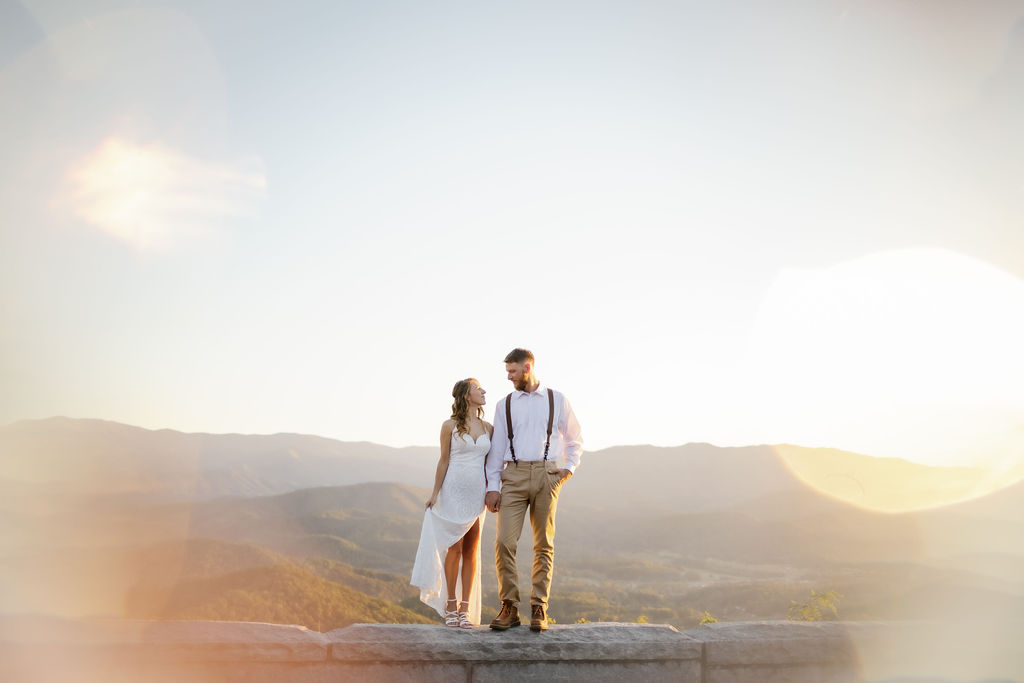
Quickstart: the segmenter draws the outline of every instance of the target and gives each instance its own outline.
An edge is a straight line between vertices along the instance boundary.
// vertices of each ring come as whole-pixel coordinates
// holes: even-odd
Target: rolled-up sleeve
[[[507,427],[505,422],[504,407],[507,397],[497,402],[493,419],[493,433],[491,439],[491,445],[485,461],[485,472],[487,483],[487,491],[500,491],[501,485],[500,479],[504,461],[504,455],[508,448]]]
[[[580,425],[567,398],[563,395],[563,400],[561,414],[564,422],[560,426],[563,435],[565,459],[565,468],[574,473],[580,462],[583,450],[583,439]]]

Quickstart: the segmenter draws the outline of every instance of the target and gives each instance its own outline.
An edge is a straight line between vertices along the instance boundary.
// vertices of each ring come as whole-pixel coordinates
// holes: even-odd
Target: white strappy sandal
[[[459,613],[455,610],[447,610],[447,603],[458,603],[455,598],[446,600],[444,620],[446,626],[455,627],[461,626],[460,625]]]
[[[460,604],[465,606],[465,611],[458,611],[458,618],[457,627],[465,629],[475,628],[469,619],[468,611],[469,603],[463,600]]]

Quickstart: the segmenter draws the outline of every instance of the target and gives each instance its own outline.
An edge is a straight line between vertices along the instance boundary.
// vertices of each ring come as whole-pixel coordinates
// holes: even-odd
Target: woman
[[[467,628],[480,624],[481,599],[480,592],[480,531],[483,523],[486,486],[484,462],[489,449],[493,427],[483,419],[486,392],[476,379],[470,378],[456,382],[452,392],[454,399],[451,418],[441,425],[441,452],[432,493],[427,502],[421,536],[410,583],[420,588],[420,599],[444,617],[446,625]]]

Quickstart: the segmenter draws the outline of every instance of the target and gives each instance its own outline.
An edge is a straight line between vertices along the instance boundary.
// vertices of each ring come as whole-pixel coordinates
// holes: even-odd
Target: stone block
[[[334,683],[341,681],[350,681],[363,683],[463,683],[468,680],[467,665],[460,663],[433,663],[395,663],[381,664],[365,663],[361,664],[341,663],[332,663],[330,667],[331,678],[323,681]],[[292,683],[292,679],[288,678],[286,683]],[[279,683],[286,679],[279,679]]]
[[[779,666],[708,668],[703,683],[860,683],[862,679],[856,671],[847,666],[810,665],[806,666]]]
[[[852,664],[857,662],[856,648],[841,624],[825,622],[745,622],[709,624],[685,633],[705,644],[705,663],[709,666],[743,666],[830,663]]]
[[[598,683],[622,683],[626,681],[642,681],[646,683],[701,683],[700,661],[664,660],[666,661],[598,662],[568,661],[564,662],[549,661],[539,662],[535,661],[479,663],[473,665],[471,683],[508,683],[512,681],[556,681]]]
[[[669,625],[596,623],[575,625],[554,625],[546,632],[536,633],[523,626],[500,632],[485,627],[463,630],[431,625],[378,625],[360,624],[330,632],[327,636],[332,661],[457,661],[480,662],[511,661],[565,661],[700,660],[701,645]]]
[[[0,617],[0,652],[8,650],[47,652],[49,657],[74,657],[79,655],[119,661],[276,662],[326,662],[328,649],[325,635],[301,627],[247,622],[154,621],[105,619],[65,619],[53,617]]]

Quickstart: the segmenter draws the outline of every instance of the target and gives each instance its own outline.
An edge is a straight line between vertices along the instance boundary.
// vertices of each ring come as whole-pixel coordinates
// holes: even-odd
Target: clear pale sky
[[[264,433],[287,431],[396,445],[434,444],[456,379],[477,376],[495,401],[509,390],[501,358],[515,345],[535,351],[540,379],[566,392],[582,422],[587,448],[636,443],[796,443],[934,463],[1019,464],[1024,444],[1024,2],[368,2],[81,2],[6,2],[0,9],[0,423],[65,414],[188,431]]]

